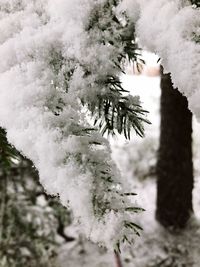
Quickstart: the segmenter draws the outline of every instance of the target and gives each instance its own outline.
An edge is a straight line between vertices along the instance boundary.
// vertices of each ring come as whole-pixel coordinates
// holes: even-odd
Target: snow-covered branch
[[[172,80],[174,84],[188,99],[189,107],[200,121],[200,90],[199,86],[200,82],[200,9],[193,5],[189,1],[177,0],[162,0],[160,1],[154,0],[137,1],[140,5],[140,15],[137,24],[137,34],[142,45],[147,49],[158,54],[162,59],[162,63],[166,72],[171,72]]]
[[[131,194],[127,194],[126,186],[110,156],[110,148],[108,142],[98,133],[97,129],[88,124],[82,108],[83,103],[93,113],[100,114],[102,102],[104,106],[105,118],[111,127],[117,124],[130,128],[130,124],[135,121],[136,130],[142,131],[140,120],[144,121],[141,116],[137,122],[137,114],[141,114],[138,97],[121,98],[121,86],[118,78],[123,68],[123,63],[128,52],[134,59],[134,53],[137,48],[130,38],[129,30],[137,21],[137,31],[140,42],[150,50],[157,53],[163,60],[163,64],[166,70],[171,72],[174,85],[188,97],[191,110],[200,118],[199,102],[200,98],[199,82],[200,64],[199,58],[200,52],[199,36],[200,22],[199,9],[192,7],[187,1],[175,0],[143,0],[137,1],[125,0],[121,3],[115,0],[43,0],[21,0],[0,1],[0,126],[6,129],[9,142],[31,160],[39,171],[41,183],[49,194],[58,194],[63,204],[70,207],[73,211],[75,221],[80,223],[80,231],[93,241],[98,242],[108,247],[119,245],[119,241],[128,241],[129,234],[133,231],[138,234],[138,226],[133,223],[129,212],[137,212],[129,200]],[[125,9],[130,18],[122,14]],[[116,113],[121,116],[121,121],[117,120]],[[108,106],[113,115],[108,114]],[[116,107],[120,103],[122,110]]]
[[[0,7],[0,103],[0,126],[6,129],[9,142],[13,145],[27,157],[31,159],[39,172],[41,182],[48,194],[59,195],[62,203],[72,209],[75,221],[80,224],[80,231],[93,241],[112,248],[114,244],[119,247],[119,241],[129,241],[128,237],[132,231],[138,234],[138,226],[133,223],[130,217],[130,212],[137,212],[129,201],[130,197],[116,167],[111,158],[109,144],[96,129],[87,124],[82,108],[82,102],[87,103],[89,107],[93,107],[98,98],[110,93],[106,78],[117,77],[122,69],[118,64],[123,60],[125,47],[121,41],[122,31],[122,26],[115,16],[112,4],[115,6],[116,1],[95,0],[50,0],[40,1],[12,0],[8,1],[0,0]],[[131,103],[139,106],[138,98],[131,97]],[[116,39],[120,42],[115,45]]]

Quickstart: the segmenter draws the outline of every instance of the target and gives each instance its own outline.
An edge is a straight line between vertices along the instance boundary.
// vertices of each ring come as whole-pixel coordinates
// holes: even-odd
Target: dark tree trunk
[[[192,200],[193,178],[192,145],[192,115],[188,108],[188,103],[186,98],[176,89],[174,89],[172,84],[170,74],[161,74],[161,124],[160,143],[157,166],[157,203],[156,218],[164,227],[181,228],[185,227],[192,212]]]

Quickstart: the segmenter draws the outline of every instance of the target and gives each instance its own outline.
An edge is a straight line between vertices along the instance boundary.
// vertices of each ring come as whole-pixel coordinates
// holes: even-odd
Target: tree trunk
[[[170,74],[165,74],[161,73],[161,122],[160,143],[157,166],[157,203],[156,218],[164,227],[181,228],[185,227],[192,212],[193,167],[192,154],[192,115],[188,108],[188,104],[187,100],[178,90],[173,88]]]

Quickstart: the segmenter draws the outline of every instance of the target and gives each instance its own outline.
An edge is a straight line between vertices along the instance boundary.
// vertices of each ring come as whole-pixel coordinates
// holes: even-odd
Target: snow
[[[134,136],[131,141],[127,141],[119,136],[111,141],[113,153],[113,157],[121,170],[125,180],[131,182],[131,189],[139,194],[135,198],[136,203],[145,209],[145,212],[141,213],[138,218],[144,229],[141,236],[135,240],[131,247],[125,247],[121,255],[123,267],[153,267],[157,266],[168,267],[182,266],[193,267],[199,267],[200,257],[200,248],[199,244],[200,232],[200,197],[199,193],[200,185],[200,166],[199,162],[200,154],[200,124],[193,117],[193,143],[194,157],[195,179],[195,186],[193,192],[193,203],[195,215],[188,226],[184,231],[175,234],[167,231],[155,221],[156,184],[156,180],[154,176],[150,171],[152,165],[156,163],[156,154],[158,146],[159,128],[160,115],[159,110],[159,104],[160,90],[159,85],[160,81],[159,77],[152,78],[141,76],[126,75],[122,77],[124,87],[131,90],[132,94],[138,93],[150,112],[149,117],[152,123],[146,129],[146,137],[142,139]],[[61,267],[113,267],[117,266],[115,261],[114,254],[101,249],[95,245],[78,236],[76,228],[72,225],[65,230],[68,234],[76,237],[76,241],[72,243],[64,245],[61,250],[59,260]],[[150,61],[153,65],[155,61]],[[149,159],[153,160],[153,164]]]
[[[200,54],[200,43],[195,40],[199,38],[200,20],[200,9],[193,6],[188,1],[176,0],[163,0],[159,1],[155,0],[148,1],[144,0],[145,1],[139,1],[140,5],[140,14],[139,19],[137,22],[137,34],[140,41],[143,46],[150,51],[154,52],[160,56],[162,60],[162,64],[166,72],[171,72],[172,80],[174,84],[188,99],[190,109],[196,116],[199,121],[200,119],[200,110],[199,108],[200,92],[199,86],[200,82],[200,60],[199,62]]]
[[[80,225],[79,230],[93,241],[113,249],[113,245],[125,235],[131,233],[123,227],[125,220],[136,220],[135,216],[131,217],[124,210],[133,203],[127,198],[124,203],[121,196],[129,187],[127,180],[122,177],[111,157],[110,144],[96,131],[87,132],[89,125],[86,120],[80,104],[80,98],[90,103],[94,103],[98,95],[107,92],[105,86],[100,86],[97,81],[101,81],[106,75],[119,75],[118,71],[113,62],[121,52],[122,47],[105,46],[99,40],[108,38],[107,31],[101,31],[95,25],[90,32],[86,30],[90,25],[92,16],[98,10],[102,25],[110,21],[110,14],[101,9],[106,0],[57,0],[32,0],[28,1],[8,0],[0,0],[0,58],[0,126],[6,129],[9,142],[31,160],[39,171],[41,183],[49,194],[59,195],[62,203],[73,210],[74,219],[76,223]],[[159,54],[163,60],[163,64],[167,71],[171,71],[174,84],[188,97],[190,107],[196,116],[200,118],[199,100],[200,96],[199,85],[200,64],[198,60],[200,52],[199,44],[194,41],[195,33],[198,37],[200,20],[199,10],[187,5],[186,1],[173,0],[149,1],[144,0],[137,2],[126,0],[115,12],[119,12],[128,7],[133,21],[137,21],[137,30],[140,42],[150,50]],[[113,181],[112,186],[102,180],[102,173],[105,169]],[[148,110],[147,93],[143,97],[144,107]],[[101,221],[98,212],[105,208]],[[112,31],[118,31],[116,26]],[[96,213],[94,206],[94,201],[96,205]],[[137,97],[134,101],[138,103]]]
[[[24,1],[12,0],[6,1],[0,0],[0,29],[4,29],[0,37],[0,126],[6,129],[9,142],[13,145],[27,157],[32,160],[40,175],[40,181],[48,194],[59,195],[62,204],[72,209],[75,222],[79,225],[79,230],[89,239],[111,249],[126,235],[132,234],[131,230],[124,227],[125,221],[134,221],[134,217],[124,210],[132,205],[128,197],[122,195],[127,192],[128,186],[122,184],[119,172],[111,157],[110,144],[96,131],[87,131],[91,127],[87,122],[80,103],[80,99],[90,104],[94,104],[99,94],[105,94],[108,88],[99,82],[107,75],[118,75],[119,71],[112,62],[121,53],[122,48],[102,44],[99,40],[108,38],[107,33],[92,24],[91,30],[87,30],[95,13],[99,12],[99,22],[106,25],[111,19],[110,13],[103,9],[104,0],[95,1],[91,0],[61,0],[57,1],[51,0],[42,1],[38,0]],[[113,183],[107,182],[107,178],[112,179]],[[138,105],[137,98],[133,99]]]

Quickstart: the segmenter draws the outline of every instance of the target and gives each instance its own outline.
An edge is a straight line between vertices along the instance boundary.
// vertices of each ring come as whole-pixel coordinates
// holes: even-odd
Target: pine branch
[[[12,160],[20,158],[19,157],[19,152],[12,146],[8,143],[6,135],[6,131],[2,128],[0,128],[0,164],[1,168],[5,170],[7,167],[9,170],[10,166],[11,168]]]
[[[146,117],[147,112],[140,105],[138,98],[130,96],[131,95],[124,96],[125,93],[128,93],[123,87],[118,75],[109,74],[103,79],[96,80],[96,86],[105,89],[103,94],[98,94],[94,102],[87,99],[82,99],[82,103],[87,103],[87,107],[95,117],[95,123],[101,130],[102,134],[108,133],[114,135],[116,130],[120,134],[124,134],[126,139],[130,139],[132,128],[139,136],[144,137],[144,123],[150,123]],[[119,74],[124,72],[124,62],[127,60],[136,62],[136,66],[140,62],[145,63],[141,57],[140,50],[135,40],[135,27],[134,23],[130,21],[128,17],[124,13],[122,18],[118,18],[113,11],[113,7],[117,5],[119,1],[108,0],[103,5],[99,5],[99,8],[94,9],[87,27],[87,31],[90,33],[98,29],[100,33],[99,43],[100,43],[106,46],[111,46],[118,51],[122,51],[113,59],[113,63]],[[102,12],[105,19],[101,20]]]
[[[95,124],[98,125],[101,130],[102,134],[108,133],[114,135],[116,130],[119,134],[123,133],[126,139],[130,139],[131,133],[131,129],[134,129],[139,136],[143,137],[144,131],[143,123],[150,123],[146,118],[147,111],[143,110],[141,106],[137,97],[127,96],[122,96],[123,89],[120,82],[117,79],[116,82],[110,82],[110,92],[104,95],[98,96],[97,102],[97,106],[93,107],[94,106],[88,106],[93,115],[95,115]]]

